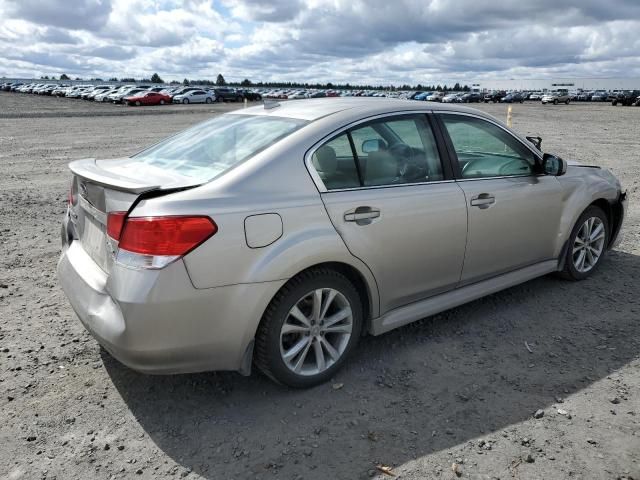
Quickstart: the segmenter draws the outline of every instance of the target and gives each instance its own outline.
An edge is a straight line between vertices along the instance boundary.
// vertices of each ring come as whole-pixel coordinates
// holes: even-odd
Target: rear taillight
[[[120,211],[116,212],[109,212],[107,219],[107,235],[114,240],[119,241],[122,230],[126,216],[127,212],[125,211]]]
[[[216,233],[217,227],[209,217],[181,217],[143,217],[127,219],[120,237],[119,248],[135,253],[146,255],[175,256],[183,256]]]
[[[204,216],[173,216],[151,217],[138,217],[126,218],[126,212],[112,212],[108,214],[107,225],[107,234],[118,245],[114,250],[118,262],[125,265],[140,268],[161,268],[191,251],[216,233],[218,229],[216,224],[211,218]]]

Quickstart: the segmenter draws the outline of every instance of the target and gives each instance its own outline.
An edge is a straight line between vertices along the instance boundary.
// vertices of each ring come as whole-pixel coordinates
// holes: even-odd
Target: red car
[[[157,92],[141,92],[125,98],[122,100],[128,105],[133,105],[137,106],[146,105],[158,105],[171,104],[172,100],[170,96]]]

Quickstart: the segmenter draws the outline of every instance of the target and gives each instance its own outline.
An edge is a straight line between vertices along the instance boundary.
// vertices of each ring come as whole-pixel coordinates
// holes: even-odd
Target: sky
[[[607,77],[640,78],[640,0],[306,0],[0,0],[0,77],[35,77],[65,74],[87,78],[148,77],[156,71],[164,80],[213,79],[220,73],[228,80],[322,82],[387,85],[470,82],[493,78]]]

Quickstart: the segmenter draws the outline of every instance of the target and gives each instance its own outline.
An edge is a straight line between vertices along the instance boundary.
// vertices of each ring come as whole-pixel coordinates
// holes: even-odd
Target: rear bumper
[[[192,286],[183,262],[178,261],[160,270],[134,270],[118,266],[108,275],[96,264],[77,241],[64,248],[57,268],[59,281],[73,308],[83,325],[110,354],[128,367],[144,373],[165,374],[217,370],[239,370],[247,365],[242,364],[261,317],[268,303],[284,281],[237,285],[199,290]]]

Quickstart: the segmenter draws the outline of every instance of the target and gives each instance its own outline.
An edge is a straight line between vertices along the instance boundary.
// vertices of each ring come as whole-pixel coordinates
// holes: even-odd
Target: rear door
[[[437,115],[441,120],[446,140],[452,155],[458,184],[464,192],[468,210],[468,231],[466,252],[461,280],[463,284],[477,281],[540,262],[553,259],[558,255],[555,251],[559,229],[562,200],[562,189],[556,177],[541,174],[538,156],[527,146],[501,126],[482,118],[466,114],[447,113]]]
[[[314,151],[311,156],[310,166],[322,184],[321,196],[333,224],[352,254],[362,260],[373,272],[379,288],[381,314],[398,307],[455,288],[460,278],[466,240],[466,227],[467,217],[464,195],[442,164],[433,132],[426,116],[418,114],[407,114],[379,118],[356,126],[335,136]]]

